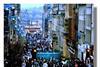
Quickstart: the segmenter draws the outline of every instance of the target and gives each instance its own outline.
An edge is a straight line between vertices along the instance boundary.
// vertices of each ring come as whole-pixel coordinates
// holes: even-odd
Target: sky
[[[31,17],[33,22],[34,21],[40,20],[38,21],[42,22],[42,19],[43,7],[44,4],[21,4],[21,12],[23,12],[25,14],[26,9],[29,15],[26,15],[26,17],[32,16]],[[24,17],[24,16],[23,15],[23,17]]]
[[[26,8],[28,9],[37,8],[35,9],[42,8],[44,4],[21,4],[21,9],[26,9]]]

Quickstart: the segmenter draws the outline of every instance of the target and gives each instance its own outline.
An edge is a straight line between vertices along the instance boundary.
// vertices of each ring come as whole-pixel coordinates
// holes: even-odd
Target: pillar
[[[64,36],[64,40],[63,49],[63,57],[68,58],[70,57],[70,55],[68,51],[67,41],[66,40],[66,36]]]

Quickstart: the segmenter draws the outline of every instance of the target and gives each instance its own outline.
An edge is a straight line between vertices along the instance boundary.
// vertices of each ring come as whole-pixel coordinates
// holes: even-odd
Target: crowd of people
[[[48,51],[52,51],[53,47],[52,49],[52,44],[49,44],[51,43],[47,40],[48,38],[48,36],[44,37],[43,38],[42,34],[37,33],[33,35],[31,34],[27,34],[26,36],[26,40],[29,46],[30,44],[30,47],[36,49],[38,51],[44,52]]]
[[[56,60],[55,58],[55,60],[41,59],[30,59],[26,61],[23,61],[22,63],[22,67],[93,67],[93,64],[89,63],[85,64],[83,61],[69,60]]]
[[[29,47],[27,44],[24,48],[24,52],[22,56],[22,67],[93,67],[93,59],[90,57],[87,58],[86,61],[83,61],[77,58],[72,58],[68,59],[62,58],[64,59],[60,58],[58,59],[52,58],[48,58],[48,59],[41,57],[43,58],[36,58],[35,54],[36,55],[34,52],[38,51],[37,52],[39,51],[33,47],[34,48],[29,48]]]
[[[37,58],[36,55],[37,52],[52,52],[53,50],[52,45],[47,42],[49,41],[46,41],[46,38],[41,38],[41,37],[39,34],[37,35],[36,33],[37,36],[32,37],[32,38],[33,43],[30,44],[27,39],[26,42],[23,46],[22,52],[19,51],[18,49],[19,49],[18,45],[20,45],[20,43],[16,43],[16,44],[13,49],[14,50],[10,49],[8,50],[10,51],[9,54],[5,59],[5,67],[94,67],[93,64],[93,58],[92,56],[88,56],[85,61],[79,59],[74,57],[74,58],[67,59],[60,57],[59,59],[55,58],[47,58],[49,59],[45,58],[41,57],[43,58]],[[41,40],[39,42],[35,41],[37,40]],[[39,38],[38,35],[39,35],[40,36]],[[29,40],[31,41],[30,38]],[[37,38],[39,39],[36,39]]]
[[[41,38],[43,37],[39,34],[35,34],[34,36],[31,36],[31,40],[29,38],[29,40],[33,42],[33,43],[30,44],[29,42],[26,43],[23,49],[22,62],[22,67],[93,67],[93,59],[92,61],[91,57],[88,57],[86,60],[86,61],[81,60],[77,58],[72,59],[71,57],[69,60],[67,59],[63,59],[59,58],[60,59],[51,58],[53,59],[47,58],[49,59],[43,58],[36,58],[36,52],[50,52],[51,51],[52,52],[53,51],[52,46],[53,45],[50,45],[46,39],[47,38]],[[29,46],[32,45],[31,47]]]

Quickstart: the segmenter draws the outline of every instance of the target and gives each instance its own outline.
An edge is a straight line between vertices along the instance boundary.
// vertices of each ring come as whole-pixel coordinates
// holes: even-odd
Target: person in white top
[[[63,66],[61,67],[66,66],[67,62],[67,60],[65,58],[61,61],[63,65],[61,65]]]
[[[23,60],[22,67],[26,67],[26,62],[24,61]]]
[[[46,61],[46,59],[43,64],[43,67],[48,67],[48,65]]]

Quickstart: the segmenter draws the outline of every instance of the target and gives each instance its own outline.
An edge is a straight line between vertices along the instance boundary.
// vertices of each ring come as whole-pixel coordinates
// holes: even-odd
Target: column
[[[70,57],[70,55],[68,51],[67,41],[66,40],[66,36],[64,36],[64,40],[63,49],[63,57],[68,58]]]

